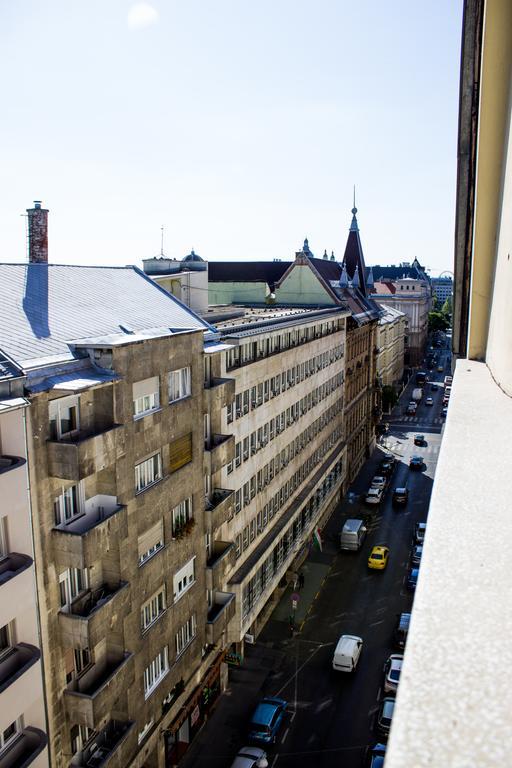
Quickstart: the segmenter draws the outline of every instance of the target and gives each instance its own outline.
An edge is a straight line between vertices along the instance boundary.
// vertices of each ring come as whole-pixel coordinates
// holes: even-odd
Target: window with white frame
[[[23,720],[22,716],[15,720],[3,730],[0,730],[0,754],[7,750],[14,742],[18,737],[23,729]]]
[[[162,478],[162,467],[161,454],[157,452],[155,455],[135,465],[135,480],[136,492],[140,492],[152,485]]]
[[[16,643],[15,621],[13,620],[0,628],[0,659],[9,654]]]
[[[68,437],[79,430],[79,395],[74,395],[69,397],[59,398],[49,402],[50,439],[57,440]]]
[[[159,377],[152,377],[145,380],[137,382],[133,384],[133,392],[134,418],[142,417],[154,411],[159,409],[160,405],[159,381]]]
[[[155,689],[163,678],[167,673],[169,668],[168,657],[168,648],[165,646],[146,669],[144,673],[144,688],[145,698],[147,699]]]
[[[190,496],[178,504],[172,511],[172,532],[173,536],[180,532],[188,521],[192,519],[193,516],[192,511],[192,500]]]
[[[141,627],[143,631],[149,628],[166,610],[165,585],[141,606]]]
[[[176,656],[179,657],[196,636],[196,616],[192,615],[182,627],[181,626],[176,635]]]
[[[83,513],[82,505],[80,502],[82,496],[79,485],[74,485],[67,488],[62,488],[60,493],[54,500],[54,517],[56,525],[68,524]]]
[[[164,547],[164,534],[163,521],[161,520],[138,537],[138,558],[139,566],[143,565],[148,560],[156,553]]]
[[[195,581],[195,557],[194,557],[174,575],[173,582],[174,601],[176,602],[193,584]]]
[[[169,402],[173,402],[189,396],[191,395],[191,371],[190,367],[186,367],[169,372],[168,377],[168,384]]]
[[[73,755],[74,755],[81,751],[85,745],[97,733],[93,729],[82,725],[75,725],[70,729],[71,750]]]
[[[59,574],[60,603],[62,608],[68,608],[81,592],[85,591],[88,587],[88,578],[87,569],[70,568]]]

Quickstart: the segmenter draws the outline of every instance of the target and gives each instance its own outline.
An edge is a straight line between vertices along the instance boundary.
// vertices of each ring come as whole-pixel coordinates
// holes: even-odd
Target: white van
[[[340,536],[340,549],[357,551],[361,546],[366,534],[367,530],[363,520],[350,518],[344,523]]]
[[[356,667],[362,650],[363,642],[361,637],[349,635],[342,635],[339,639],[333,657],[333,669],[337,671],[348,672],[353,671]]]

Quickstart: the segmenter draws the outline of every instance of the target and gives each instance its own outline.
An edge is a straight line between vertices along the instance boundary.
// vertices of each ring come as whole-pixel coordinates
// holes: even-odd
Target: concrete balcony
[[[96,496],[86,501],[84,513],[67,524],[61,524],[53,529],[53,539],[54,557],[57,564],[66,566],[85,567],[109,551],[119,549],[119,544],[127,535],[127,508],[118,504],[116,497],[108,496]]]
[[[233,567],[235,563],[235,550],[234,545],[230,542],[217,541],[213,544],[211,557],[208,560],[206,566],[206,589],[222,591],[223,584],[227,581],[227,575]]]
[[[29,726],[21,731],[19,736],[7,750],[0,755],[0,768],[26,768],[31,765],[34,768],[41,768],[48,765],[48,759],[42,754],[46,747],[47,743],[47,735],[40,729]],[[36,760],[40,754],[41,756],[40,760]]]
[[[235,440],[234,435],[230,435],[212,434],[205,448],[205,457],[207,464],[207,468],[210,474],[216,473],[224,466],[234,460],[235,450]]]
[[[121,582],[117,587],[111,587],[105,584],[100,588],[86,593],[72,603],[70,611],[66,612],[61,610],[59,614],[60,635],[63,645],[82,649],[95,647],[108,633],[123,632],[123,622],[130,609],[130,590],[127,582]]]
[[[68,440],[48,441],[47,445],[48,467],[48,472],[50,476],[77,482],[114,464],[117,458],[116,434],[121,429],[117,425],[95,434],[86,434],[79,432],[73,437]]]
[[[208,612],[206,626],[206,641],[213,645],[218,643],[224,632],[227,632],[228,625],[235,613],[235,593],[230,593],[217,591],[214,595],[213,605]]]
[[[127,689],[134,681],[134,654],[126,652],[121,655],[112,655],[95,664],[77,679],[73,680],[64,692],[68,716],[71,722],[97,729],[111,711],[121,709],[118,703],[119,697],[125,697]]]
[[[135,721],[125,721],[111,720],[94,738],[83,751],[74,757],[71,763],[71,768],[108,768],[124,768],[131,762],[129,758],[136,749],[136,733],[134,729]]]
[[[12,552],[8,554],[5,558],[0,561],[0,590],[2,585],[14,578],[15,578],[24,571],[31,567],[33,562],[32,558],[27,555]]]
[[[21,457],[10,455],[2,454],[0,457],[0,483],[3,483],[4,479],[2,476],[7,477],[7,473],[24,465],[25,463],[25,459]]]
[[[204,403],[209,413],[216,410],[223,408],[232,403],[235,397],[235,380],[230,378],[214,378],[207,384],[205,384],[204,395]]]
[[[0,694],[3,712],[19,712],[19,703],[23,701],[24,709],[28,710],[30,706],[41,694],[41,685],[40,652],[37,647],[24,643],[19,643],[10,650],[0,661]]]
[[[212,533],[228,520],[232,518],[234,514],[234,506],[235,494],[233,490],[219,489],[214,489],[211,499],[206,498],[205,503],[206,522],[210,524],[210,529]]]

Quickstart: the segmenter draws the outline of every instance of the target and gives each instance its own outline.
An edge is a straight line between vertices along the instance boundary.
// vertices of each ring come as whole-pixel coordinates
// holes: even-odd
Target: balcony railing
[[[20,643],[12,647],[10,651],[0,659],[0,694],[14,683],[31,667],[40,659],[40,652],[38,648],[32,645],[24,643]]]
[[[119,429],[119,425],[115,425],[95,434],[78,432],[68,439],[56,441],[51,440],[47,442],[48,464],[48,469],[50,476],[64,479],[76,482],[90,475],[98,472],[115,463],[117,456],[116,436]]]
[[[205,453],[209,456],[210,466],[210,473],[213,474],[229,463],[234,460],[235,446],[235,439],[233,435],[212,434],[205,447]]]
[[[101,722],[111,711],[119,697],[123,695],[134,680],[134,654],[126,652],[119,656],[107,657],[93,665],[78,678],[72,681],[65,690],[66,706],[69,718],[72,722],[92,728],[96,730]]]
[[[32,558],[27,555],[13,552],[8,554],[5,558],[0,561],[0,586],[18,575],[30,567],[33,562]]]
[[[110,634],[118,631],[122,634],[123,622],[129,609],[129,601],[130,593],[127,582],[121,582],[116,586],[103,585],[99,589],[91,590],[80,597],[72,603],[69,611],[59,611],[59,622],[62,641],[64,645],[79,648],[90,648],[95,647],[105,635],[105,626],[108,625]]]
[[[47,744],[47,735],[41,730],[34,727],[28,726],[21,731],[17,739],[0,756],[0,768],[26,768],[34,762],[36,758],[45,748]]]
[[[209,644],[216,644],[227,629],[229,623],[235,613],[235,595],[232,593],[217,591],[214,594],[213,604],[208,612],[206,626],[206,639]]]
[[[94,738],[71,763],[72,768],[104,768],[108,765],[112,768],[123,768],[130,762],[122,753],[122,745],[133,731],[135,725],[134,721],[127,721],[111,720]]]
[[[207,589],[221,590],[229,571],[233,566],[235,562],[235,549],[233,543],[218,541],[213,543],[213,550],[211,555],[206,564],[206,585]]]
[[[211,498],[206,498],[205,503],[206,519],[210,521],[210,526],[212,533],[220,527],[225,522],[233,517],[234,511],[234,502],[235,496],[234,491],[225,489],[215,489]]]
[[[86,501],[84,513],[69,523],[56,526],[53,531],[55,560],[60,565],[73,565],[77,567],[84,567],[92,560],[98,559],[107,549],[118,548],[120,541],[127,536],[127,519],[126,506],[118,504],[116,497],[100,495]],[[77,562],[69,563],[72,557],[77,558]]]

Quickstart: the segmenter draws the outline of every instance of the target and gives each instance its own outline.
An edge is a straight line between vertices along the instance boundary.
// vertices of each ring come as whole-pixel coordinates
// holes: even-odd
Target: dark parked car
[[[414,445],[419,446],[423,446],[425,443],[425,436],[422,434],[416,434],[414,438]]]
[[[396,646],[401,649],[405,648],[411,615],[410,613],[401,613],[398,617],[397,623],[395,627],[394,634],[394,641]]]
[[[395,505],[407,505],[409,492],[407,487],[398,487],[393,490],[392,503]]]
[[[377,721],[377,728],[379,732],[386,736],[389,734],[395,703],[395,698],[387,695],[382,701],[379,711]]]
[[[413,541],[414,545],[420,544],[423,545],[425,536],[426,528],[426,523],[418,523],[415,525]]]
[[[409,468],[412,470],[421,471],[424,467],[424,462],[422,457],[418,456],[413,456],[410,460],[409,464]]]
[[[407,587],[410,591],[414,591],[416,589],[418,578],[419,572],[419,568],[411,568],[408,574],[407,581]]]
[[[419,566],[421,561],[423,546],[421,545],[415,545],[411,553],[411,562],[412,566]]]
[[[431,390],[437,392],[439,388],[439,385],[436,383],[432,383],[431,386]]]
[[[275,743],[279,730],[283,724],[287,705],[285,699],[266,697],[261,700],[257,706],[250,721],[248,737],[250,741],[268,744]]]

